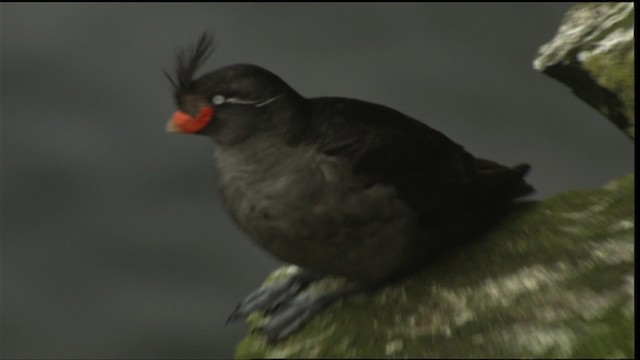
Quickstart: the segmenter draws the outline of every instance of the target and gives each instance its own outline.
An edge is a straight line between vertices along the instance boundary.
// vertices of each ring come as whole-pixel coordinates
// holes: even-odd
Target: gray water
[[[174,109],[169,86],[161,71],[171,67],[176,46],[192,42],[203,29],[215,29],[219,46],[206,68],[211,69],[238,62],[255,63],[277,73],[305,96],[343,95],[388,105],[432,125],[477,155],[508,164],[526,161],[534,165],[529,180],[538,188],[538,199],[569,189],[594,187],[633,170],[633,144],[604,118],[572,95],[568,88],[532,69],[531,63],[538,47],[552,37],[568,4],[232,4],[13,4],[1,5],[1,241],[2,270],[1,349],[3,358],[209,358],[232,356],[235,343],[245,335],[244,324],[223,325],[237,301],[253,289],[279,264],[249,242],[224,212],[214,188],[212,145],[206,138],[164,134],[164,124]]]

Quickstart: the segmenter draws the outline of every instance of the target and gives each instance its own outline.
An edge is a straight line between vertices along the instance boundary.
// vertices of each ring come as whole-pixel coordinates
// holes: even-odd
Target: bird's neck
[[[280,103],[273,113],[271,121],[275,126],[276,132],[281,138],[283,142],[289,146],[295,146],[301,142],[312,125],[309,116],[311,109],[307,99],[296,93],[291,93],[285,103]]]

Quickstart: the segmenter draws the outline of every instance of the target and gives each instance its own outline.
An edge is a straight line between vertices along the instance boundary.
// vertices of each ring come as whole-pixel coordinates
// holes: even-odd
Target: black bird
[[[509,210],[515,200],[535,190],[522,179],[530,168],[525,164],[509,167],[475,157],[441,133],[414,119],[388,107],[353,99],[334,97],[304,98],[276,75],[258,66],[246,64],[230,65],[195,78],[194,74],[213,51],[213,37],[205,32],[195,46],[178,52],[175,74],[167,75],[173,85],[178,110],[167,124],[167,131],[205,135],[215,142],[215,164],[224,205],[242,230],[253,240],[278,259],[299,266],[302,271],[288,280],[254,292],[241,303],[229,319],[245,318],[253,310],[265,310],[273,316],[262,329],[271,341],[286,337],[334,300],[353,292],[376,288],[412,272],[442,251],[487,229]],[[351,282],[344,289],[312,298],[295,298],[296,294],[310,283],[326,275],[344,276]]]

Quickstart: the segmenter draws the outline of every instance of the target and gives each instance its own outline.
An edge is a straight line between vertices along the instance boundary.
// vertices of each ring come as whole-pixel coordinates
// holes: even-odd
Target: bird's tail
[[[492,161],[476,158],[476,178],[463,195],[463,204],[459,210],[454,223],[460,225],[455,229],[450,229],[449,236],[464,239],[475,237],[470,235],[479,235],[491,229],[496,225],[518,204],[515,200],[535,192],[534,188],[523,179],[531,168],[529,164],[521,164],[511,167],[504,166]]]
[[[534,193],[535,191],[534,187],[527,183],[524,178],[531,168],[530,164],[519,164],[513,167],[509,167],[501,165],[492,161],[478,158],[476,164],[478,173],[477,182],[477,194],[485,194],[489,198],[510,201]]]

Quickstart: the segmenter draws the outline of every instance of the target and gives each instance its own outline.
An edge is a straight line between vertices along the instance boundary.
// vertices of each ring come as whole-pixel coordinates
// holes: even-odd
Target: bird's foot
[[[228,318],[226,324],[245,318],[254,311],[263,310],[267,313],[271,313],[282,304],[290,300],[311,283],[320,279],[322,275],[305,270],[301,270],[287,279],[257,290],[253,292],[238,304],[236,308]]]
[[[357,285],[351,285],[339,290],[324,294],[313,296],[309,295],[291,300],[282,304],[272,312],[271,317],[264,323],[258,326],[257,330],[262,332],[266,335],[268,342],[276,342],[287,337],[299,329],[317,314],[337,300],[364,289]]]

